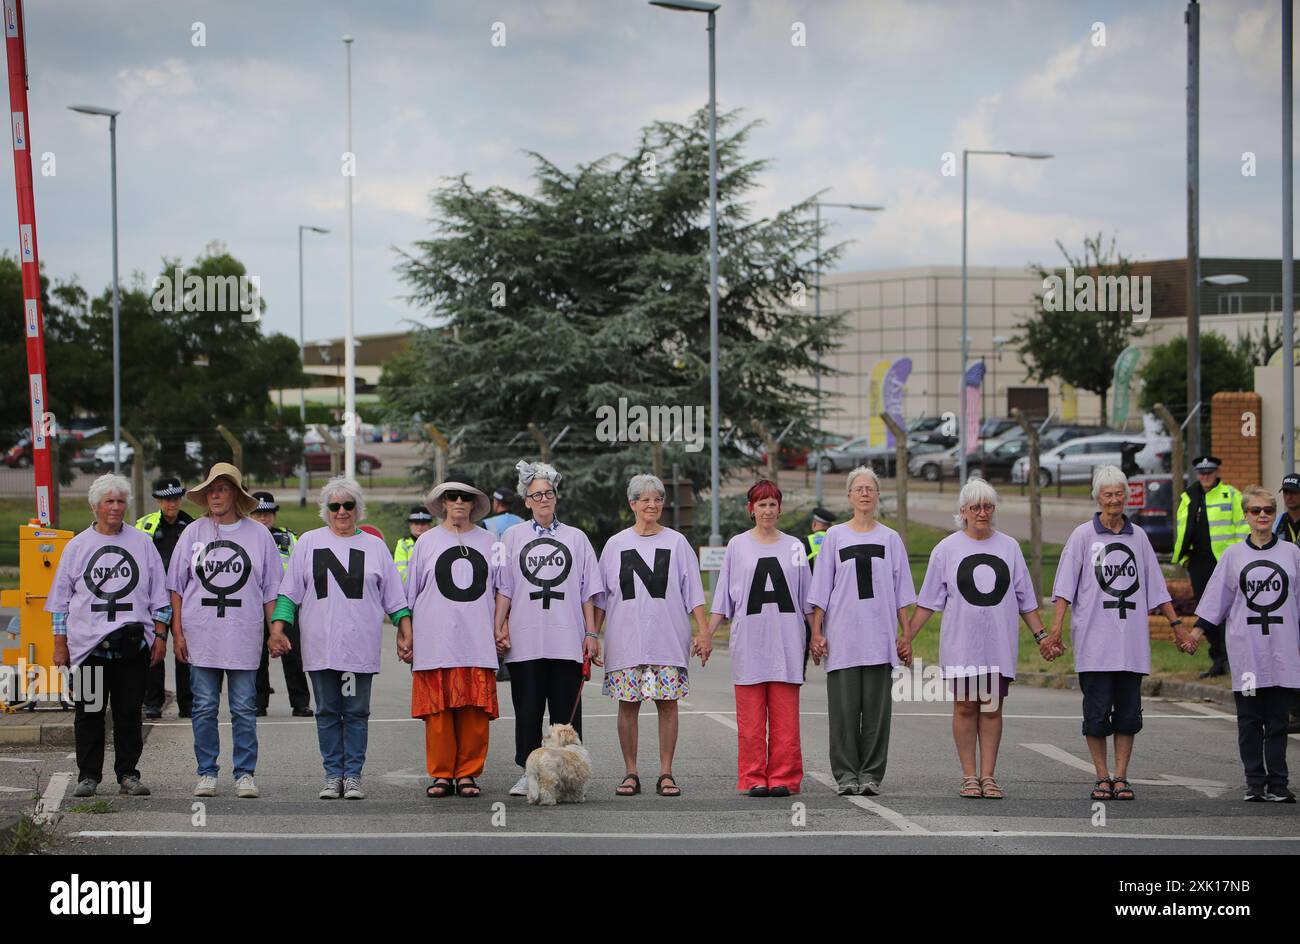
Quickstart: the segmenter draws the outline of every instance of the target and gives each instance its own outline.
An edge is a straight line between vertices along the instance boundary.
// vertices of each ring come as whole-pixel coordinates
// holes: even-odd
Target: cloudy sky
[[[429,233],[427,194],[440,178],[467,172],[475,184],[530,188],[530,148],[565,166],[633,148],[638,128],[656,118],[683,119],[707,100],[705,17],[654,9],[641,0],[113,0],[26,3],[32,143],[41,259],[48,274],[100,290],[111,281],[107,121],[67,111],[72,102],[118,107],[121,276],[156,275],[165,256],[190,260],[219,239],[262,280],[268,329],[298,335],[297,224],[327,226],[331,235],[307,237],[307,339],[342,334],[344,279],[344,48],[340,37],[353,34],[356,312],[358,333],[396,329],[421,314],[404,302],[394,252]],[[767,213],[829,186],[828,200],[885,203],[887,213],[836,215],[833,238],[852,239],[842,270],[960,262],[960,178],[942,175],[943,152],[980,147],[1038,149],[1057,154],[1051,162],[980,158],[971,172],[971,262],[1010,265],[1056,260],[1055,239],[1077,249],[1084,235],[1103,230],[1135,259],[1175,258],[1185,253],[1185,2],[1168,1],[986,0],[725,0],[718,17],[718,104],[765,123],[752,139],[751,155],[774,161],[754,200]],[[1210,0],[1202,5],[1201,214],[1204,255],[1266,256],[1280,253],[1280,14],[1277,0]],[[13,196],[0,201],[0,235],[17,252]],[[1255,154],[1255,177],[1242,174],[1243,152]],[[12,195],[12,164],[4,161],[0,183]],[[53,153],[55,174],[42,177],[40,157]]]

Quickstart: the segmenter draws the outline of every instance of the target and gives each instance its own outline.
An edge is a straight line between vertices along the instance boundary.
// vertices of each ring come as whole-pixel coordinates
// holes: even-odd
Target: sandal
[[[431,798],[441,798],[449,796],[453,791],[453,786],[452,781],[446,778],[436,778],[433,783],[426,788],[426,797]]]
[[[1135,794],[1126,778],[1113,778],[1111,782],[1114,792],[1114,800],[1130,801],[1135,799]],[[1123,786],[1118,786],[1123,783]]]
[[[979,778],[971,776],[962,778],[961,787],[958,795],[963,798],[983,798],[983,793]]]
[[[616,789],[616,795],[621,796],[631,796],[641,794],[641,785],[639,777],[636,773],[627,773]]]
[[[458,778],[456,784],[456,791],[458,795],[464,798],[475,798],[481,796],[481,791],[473,776]]]
[[[988,799],[1003,799],[1005,794],[992,776],[979,779],[982,797]]]
[[[656,785],[656,791],[658,795],[665,797],[677,797],[681,795],[681,791],[674,778],[671,774],[662,774],[658,779]],[[666,780],[668,785],[664,786]]]
[[[1100,778],[1095,781],[1095,785],[1090,795],[1090,799],[1097,801],[1113,800],[1115,797],[1113,786],[1113,782],[1108,778]]]

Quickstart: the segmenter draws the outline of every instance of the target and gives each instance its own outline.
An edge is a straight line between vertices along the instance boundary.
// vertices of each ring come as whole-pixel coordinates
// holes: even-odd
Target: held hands
[[[828,653],[828,647],[826,638],[824,633],[815,633],[811,636],[810,645],[810,653],[815,665],[820,665],[822,660],[826,658]]]
[[[292,650],[292,644],[282,630],[272,629],[268,642],[269,655],[273,658],[278,658]],[[178,659],[182,648],[184,640],[178,639],[176,644]]]
[[[701,629],[694,639],[692,646],[692,654],[697,655],[700,659],[701,667],[706,665],[712,651],[712,638],[706,629]]]
[[[508,623],[506,623],[495,633],[495,644],[498,655],[504,655],[506,651],[511,648],[511,642],[509,632]]]
[[[400,661],[410,664],[413,660],[413,633],[409,626],[399,628],[397,635],[397,650]]]
[[[900,636],[896,640],[896,648],[899,659],[906,667],[912,667],[913,655],[911,642]]]
[[[1191,655],[1195,653],[1199,647],[1199,638],[1193,631],[1181,632],[1177,628],[1175,631],[1175,644],[1178,649],[1186,654]]]
[[[1049,633],[1039,644],[1040,654],[1046,661],[1050,662],[1061,656],[1065,651],[1065,646],[1062,640],[1061,633],[1059,629]]]
[[[584,640],[584,656],[590,658],[592,665],[602,668],[604,664],[601,658],[601,645],[598,639],[587,636]]]

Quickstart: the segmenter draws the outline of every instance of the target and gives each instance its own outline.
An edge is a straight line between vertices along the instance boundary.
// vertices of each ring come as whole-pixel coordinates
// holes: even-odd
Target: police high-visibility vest
[[[281,557],[283,569],[287,571],[290,556],[297,542],[297,536],[291,530],[274,525],[270,530],[275,541]]]
[[[806,539],[809,547],[807,557],[810,562],[816,558],[826,535],[826,531],[815,531],[809,534]]]
[[[135,524],[136,529],[140,530],[152,536],[162,519],[161,510],[157,510],[149,514],[138,519]]]
[[[398,540],[394,552],[394,560],[401,579],[405,582],[410,559],[417,539],[408,535]]]
[[[1250,526],[1246,521],[1241,506],[1242,493],[1226,482],[1220,481],[1214,488],[1205,493],[1205,512],[1214,559],[1218,561],[1226,548],[1250,535]],[[1184,491],[1181,497],[1177,515],[1176,534],[1172,559],[1176,563],[1182,563],[1188,556],[1185,545],[1188,538],[1189,516],[1191,502],[1189,492]]]

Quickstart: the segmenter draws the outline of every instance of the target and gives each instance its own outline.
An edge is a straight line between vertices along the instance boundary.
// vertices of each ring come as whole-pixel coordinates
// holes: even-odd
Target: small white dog
[[[543,746],[531,752],[526,762],[525,772],[528,780],[527,795],[528,803],[534,805],[555,805],[559,803],[580,803],[585,801],[586,787],[592,771],[590,757],[573,726],[566,724],[552,724],[543,740]]]

